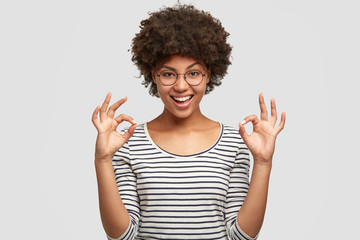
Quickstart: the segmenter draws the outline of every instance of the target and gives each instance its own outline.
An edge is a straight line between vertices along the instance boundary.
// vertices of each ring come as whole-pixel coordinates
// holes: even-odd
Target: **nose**
[[[179,91],[177,92],[182,92],[187,90],[189,86],[189,85],[186,81],[184,77],[184,74],[178,74],[178,78],[175,84],[174,85],[174,90]]]

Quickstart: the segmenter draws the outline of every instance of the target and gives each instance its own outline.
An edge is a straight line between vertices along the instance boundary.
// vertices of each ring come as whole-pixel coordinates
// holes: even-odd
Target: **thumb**
[[[136,122],[135,124],[131,125],[129,128],[123,135],[125,142],[127,142],[134,133],[135,130],[137,126]]]
[[[246,131],[244,125],[245,121],[244,121],[240,123],[239,124],[239,133],[242,138],[246,143],[248,139],[249,137],[249,136]]]

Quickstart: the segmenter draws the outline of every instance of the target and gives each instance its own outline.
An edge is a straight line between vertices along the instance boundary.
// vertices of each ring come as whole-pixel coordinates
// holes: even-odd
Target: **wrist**
[[[254,168],[258,168],[266,170],[271,170],[272,168],[272,160],[268,161],[266,161],[254,159]]]
[[[95,157],[95,165],[112,165],[112,157],[104,157],[106,158]]]
[[[254,178],[259,178],[259,177],[264,180],[265,179],[269,180],[271,173],[272,166],[271,165],[263,164],[255,164],[254,162],[252,173],[252,178],[251,182]]]

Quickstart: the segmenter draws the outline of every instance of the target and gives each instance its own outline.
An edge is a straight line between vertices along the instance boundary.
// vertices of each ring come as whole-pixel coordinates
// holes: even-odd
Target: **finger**
[[[127,97],[124,97],[124,98],[118,101],[111,106],[108,111],[108,117],[113,118],[115,114],[115,112],[121,105],[127,101]]]
[[[137,126],[137,124],[133,124],[133,125],[129,127],[128,131],[126,131],[123,135],[125,141],[128,141],[129,139],[133,134]]]
[[[271,115],[270,120],[273,125],[274,126],[277,120],[277,111],[275,101],[275,99],[271,99],[270,103],[271,105]]]
[[[100,110],[100,106],[97,106],[92,115],[92,121],[95,127],[98,129],[99,125],[100,121],[99,123],[98,117],[98,114]]]
[[[253,125],[255,125],[259,123],[259,120],[257,116],[256,115],[252,115],[247,117],[240,123],[244,125],[247,124],[245,123],[252,122]]]
[[[261,112],[260,116],[261,120],[268,120],[268,114],[265,102],[264,101],[263,93],[261,93],[259,94],[259,98],[260,112]]]
[[[123,122],[124,121],[126,121],[132,124],[132,125],[137,124],[135,120],[131,117],[127,115],[123,114],[120,115],[115,118],[115,119],[118,123],[119,124]]]
[[[106,97],[100,109],[100,121],[102,121],[106,116],[106,112],[109,105],[109,104],[111,97],[111,93],[109,92]]]
[[[277,134],[284,128],[285,124],[286,116],[285,117],[285,113],[284,111],[281,115],[281,119],[279,124],[276,128],[275,127]]]
[[[249,137],[249,136],[246,131],[244,125],[241,123],[239,123],[239,133],[242,138],[244,141],[246,143]]]

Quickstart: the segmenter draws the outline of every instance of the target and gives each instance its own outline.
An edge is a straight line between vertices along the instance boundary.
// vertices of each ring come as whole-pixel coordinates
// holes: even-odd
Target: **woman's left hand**
[[[285,115],[284,111],[281,115],[281,120],[278,126],[275,126],[277,119],[277,113],[276,109],[275,100],[271,98],[271,115],[269,119],[268,112],[264,100],[263,94],[261,92],[259,95],[259,103],[261,112],[260,117],[260,121],[256,115],[252,115],[245,118],[244,121],[239,124],[239,132],[244,141],[249,149],[254,159],[254,164],[264,165],[271,166],[272,162],[272,158],[275,148],[275,144],[276,138],[280,131],[284,128],[285,122]],[[250,135],[245,131],[244,125],[249,122],[252,122],[253,126],[253,131]]]

